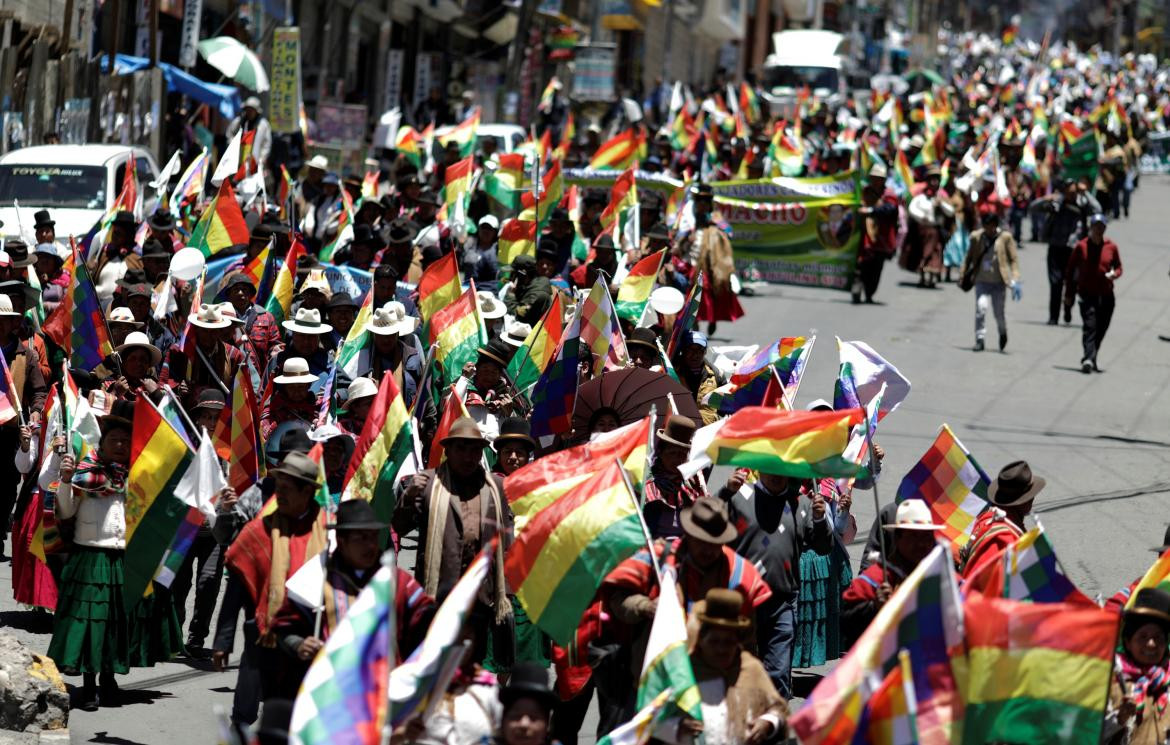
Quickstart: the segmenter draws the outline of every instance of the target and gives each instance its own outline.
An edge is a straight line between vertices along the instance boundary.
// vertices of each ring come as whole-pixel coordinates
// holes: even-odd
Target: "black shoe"
[[[1053,318],[1049,318],[1046,324],[1050,326],[1054,326],[1058,325],[1058,319]]]
[[[714,335],[716,328],[716,322],[709,322],[707,326],[707,336],[710,337]]]
[[[861,304],[861,298],[860,294],[852,294],[851,300],[853,305]]]
[[[1090,374],[1093,369],[1093,363],[1088,359],[1082,361],[1081,365],[1081,369],[1082,373],[1086,374]]]
[[[207,659],[209,656],[207,652],[203,647],[202,642],[191,641],[189,640],[183,647],[184,652],[189,658],[198,660],[201,659]]]
[[[98,696],[98,691],[94,678],[91,673],[84,675],[84,682],[82,686],[74,689],[74,701],[73,708],[89,712],[96,711],[99,705]]]
[[[120,706],[120,689],[113,673],[103,673],[99,679],[99,705],[102,707],[115,707]]]
[[[972,351],[979,352],[984,351],[985,346],[984,341],[981,339],[976,341]]]
[[[999,351],[1003,352],[1006,346],[1008,338],[1006,332],[1001,332],[999,336]]]
[[[1071,323],[1071,307],[1066,307],[1063,314],[1064,321],[1067,325]]]

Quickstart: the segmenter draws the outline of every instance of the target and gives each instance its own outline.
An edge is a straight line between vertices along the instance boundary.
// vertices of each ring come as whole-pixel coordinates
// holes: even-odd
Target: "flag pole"
[[[867,444],[869,451],[869,466],[871,477],[875,508],[875,519],[879,525],[878,534],[880,554],[880,561],[883,573],[883,579],[888,582],[888,565],[884,529],[880,522],[880,515],[881,507],[878,492],[876,473],[876,457],[872,439],[872,433],[868,413],[862,409]]]
[[[327,566],[328,548],[324,548],[319,555],[323,574],[321,601],[315,611],[314,629],[313,636],[319,640],[321,637],[321,633],[324,609],[325,605],[325,595],[328,591],[327,586]]]
[[[614,459],[617,464],[630,497],[634,505],[641,529],[645,538],[651,562],[654,568],[656,578],[660,577],[661,569],[655,552],[654,541],[650,533],[633,486],[628,473],[618,457]]]

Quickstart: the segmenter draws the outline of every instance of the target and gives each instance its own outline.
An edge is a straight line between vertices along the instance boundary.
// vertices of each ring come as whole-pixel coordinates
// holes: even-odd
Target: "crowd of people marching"
[[[852,489],[877,474],[885,451],[864,436],[872,456],[845,453],[856,406],[889,412],[870,392],[794,406],[804,339],[784,339],[727,368],[712,346],[716,325],[740,319],[732,233],[720,214],[719,181],[857,172],[855,303],[872,303],[888,260],[931,287],[953,281],[976,296],[974,350],[984,350],[988,311],[995,315],[1000,351],[1008,344],[1004,299],[1021,295],[1018,252],[1025,237],[1048,245],[1049,324],[1069,323],[1076,302],[1083,322],[1082,371],[1095,371],[1123,264],[1106,226],[1128,215],[1144,137],[1170,125],[1167,73],[1132,55],[1104,66],[1093,52],[1019,45],[978,53],[969,39],[952,78],[832,104],[806,91],[790,118],[772,117],[751,85],[720,80],[643,112],[619,106],[599,125],[575,127],[572,105],[551,85],[533,139],[522,147],[518,174],[493,138],[475,138],[476,114],[441,139],[424,120],[400,129],[385,172],[343,178],[319,155],[299,174],[270,173],[245,147],[237,171],[213,185],[206,161],[187,171],[153,213],[140,216],[128,194],[89,237],[57,235],[51,211],[36,211],[31,234],[0,251],[0,346],[5,364],[0,484],[0,523],[8,528],[15,600],[54,612],[49,655],[66,676],[81,676],[72,698],[79,709],[119,705],[118,675],[182,655],[223,669],[239,653],[231,722],[265,742],[315,741],[295,714],[332,637],[360,607],[386,547],[397,549],[390,667],[419,655],[469,571],[487,564],[451,642],[468,642],[429,702],[393,725],[392,743],[576,743],[592,700],[598,702],[598,737],[637,719],[665,605],[686,615],[686,643],[669,676],[690,665],[655,736],[679,743],[703,733],[709,745],[773,742],[787,737],[793,671],[843,657],[933,549],[947,519],[930,499],[914,494],[882,509],[856,572],[844,547],[857,536]],[[643,549],[575,556],[586,544],[556,538],[553,517],[575,527],[568,495],[533,508],[533,477],[550,458],[590,473],[612,442],[651,413],[656,415],[641,466],[626,459]],[[1170,594],[1143,586],[1114,600],[1124,613],[1107,732],[1124,742],[1164,742]],[[841,472],[819,473],[810,455],[796,449],[712,483],[711,468],[690,467],[718,427],[765,406],[813,429],[844,421],[840,447],[825,454],[854,464]],[[984,494],[989,504],[966,533],[954,565],[970,588],[1028,531],[1023,521],[1044,484],[1022,461],[1004,466]],[[165,470],[165,432],[177,433],[184,457],[202,458],[208,443],[227,476],[200,481],[196,521],[183,541],[183,516],[161,524],[151,508],[180,493],[186,472]],[[536,160],[538,176],[577,165],[671,175],[687,184],[677,203],[615,177],[614,188],[574,190],[530,178]],[[568,639],[554,632],[529,577],[551,576],[556,551],[568,583],[582,560],[594,576]],[[325,551],[316,603],[293,591],[292,578]],[[172,260],[195,247],[206,260],[203,273],[172,272]],[[256,100],[231,132],[245,138],[265,125]],[[231,190],[253,172],[269,181],[271,198]],[[338,273],[363,280],[360,295],[337,287]],[[170,525],[148,552],[145,528]]]

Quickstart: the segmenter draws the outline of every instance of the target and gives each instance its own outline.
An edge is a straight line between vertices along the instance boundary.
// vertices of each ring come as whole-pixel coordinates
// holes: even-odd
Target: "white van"
[[[821,30],[790,30],[773,33],[774,52],[766,58],[760,79],[763,99],[768,103],[773,115],[791,119],[795,112],[798,92],[807,86],[812,94],[834,106],[845,99],[848,92],[847,86],[846,61],[839,48],[846,37],[836,32]]]
[[[127,163],[134,158],[139,189],[143,197],[143,216],[151,214],[158,199],[147,184],[157,178],[158,168],[151,153],[143,148],[104,144],[50,145],[23,148],[0,156],[0,233],[9,238],[17,237],[20,231],[13,201],[19,200],[21,221],[26,233],[32,235],[32,212],[43,209],[50,211],[58,238],[65,242],[70,235],[83,237],[115,202],[122,187]]]

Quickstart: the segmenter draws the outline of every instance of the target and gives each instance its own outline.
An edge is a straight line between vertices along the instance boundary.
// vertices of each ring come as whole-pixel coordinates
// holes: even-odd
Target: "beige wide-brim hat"
[[[882,526],[886,531],[903,530],[914,530],[935,531],[943,529],[943,525],[933,523],[933,517],[928,507],[924,501],[919,499],[907,499],[898,505],[894,524]]]
[[[275,377],[272,382],[279,384],[295,384],[299,383],[312,384],[318,380],[318,376],[312,374],[309,369],[308,363],[304,358],[298,357],[292,357],[285,360],[282,370],[282,375]]]
[[[371,379],[367,377],[358,377],[348,387],[347,392],[347,396],[343,410],[348,412],[353,403],[359,400],[376,397],[378,390],[378,385]]]
[[[196,313],[191,314],[187,319],[191,324],[198,327],[210,329],[220,329],[229,327],[232,323],[222,315],[218,306],[206,304],[202,304]]]
[[[293,320],[285,320],[281,325],[285,329],[293,332],[314,335],[322,335],[333,331],[333,327],[329,324],[321,321],[320,310],[307,308],[299,308]]]
[[[417,319],[407,314],[404,305],[397,301],[389,301],[380,308],[375,309],[370,320],[366,322],[365,330],[375,335],[408,335],[415,330]]]
[[[157,366],[163,357],[160,349],[151,343],[150,338],[143,332],[135,331],[129,333],[126,337],[124,343],[115,348],[117,352],[124,357],[126,352],[132,349],[137,348],[145,349],[150,355],[152,366]]]
[[[531,325],[522,322],[514,321],[506,321],[504,330],[499,337],[502,341],[513,347],[518,348],[522,346],[532,331]]]
[[[481,317],[485,320],[492,320],[504,317],[507,312],[505,305],[495,297],[492,293],[484,291],[477,291],[476,295]]]

